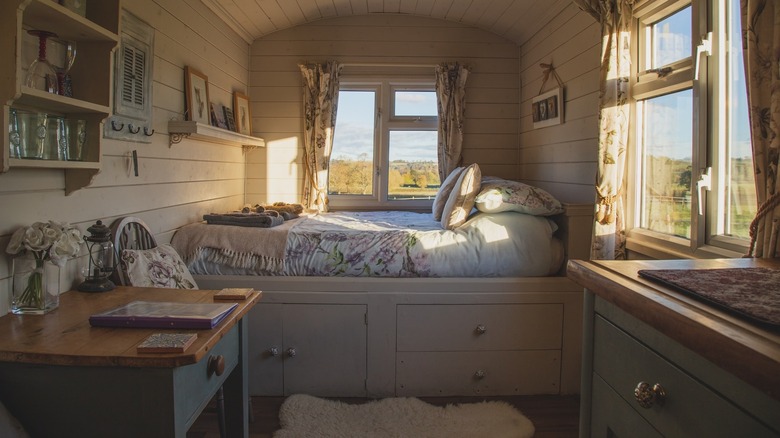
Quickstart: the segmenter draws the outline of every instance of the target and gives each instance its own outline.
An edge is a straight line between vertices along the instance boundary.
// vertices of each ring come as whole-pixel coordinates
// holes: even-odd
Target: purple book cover
[[[89,321],[92,326],[111,327],[154,328],[212,329],[227,317],[238,305],[237,303],[180,303],[135,301],[117,308],[90,316]]]

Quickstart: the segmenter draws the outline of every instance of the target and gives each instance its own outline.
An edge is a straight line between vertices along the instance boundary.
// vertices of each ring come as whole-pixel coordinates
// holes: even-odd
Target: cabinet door
[[[303,393],[320,396],[365,396],[366,364],[367,344],[366,305],[285,304],[283,309],[284,333],[284,395]],[[292,348],[294,355],[290,354]]]
[[[249,394],[253,396],[280,396],[284,394],[283,365],[283,341],[282,304],[271,304],[259,303],[251,310],[247,316],[249,331],[248,344]]]
[[[594,373],[592,391],[592,411],[590,437],[595,438],[607,437],[612,438],[662,438],[661,434],[657,431],[606,384],[598,375]]]

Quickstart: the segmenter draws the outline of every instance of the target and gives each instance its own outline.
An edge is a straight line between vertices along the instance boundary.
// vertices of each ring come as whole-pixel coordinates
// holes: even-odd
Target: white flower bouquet
[[[30,253],[35,261],[35,268],[27,279],[25,287],[19,296],[14,296],[14,307],[21,307],[44,308],[44,277],[43,272],[44,262],[48,261],[62,268],[69,259],[78,255],[82,241],[80,231],[72,225],[63,222],[49,221],[48,223],[36,222],[28,227],[23,227],[14,232],[6,249],[7,253],[18,256]]]

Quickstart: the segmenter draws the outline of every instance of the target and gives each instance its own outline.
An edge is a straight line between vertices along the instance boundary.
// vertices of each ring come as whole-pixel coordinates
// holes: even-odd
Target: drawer
[[[396,396],[448,396],[554,394],[559,393],[560,364],[560,351],[498,351],[476,352],[399,352],[396,356]]]
[[[594,372],[639,414],[664,436],[686,436],[731,437],[739,436],[762,437],[778,436],[763,424],[715,392],[600,316],[596,316],[594,324]],[[649,408],[642,408],[635,400],[634,389],[640,381],[663,386],[667,395],[663,404],[655,404]]]
[[[607,384],[598,375],[593,374],[592,405],[590,431],[590,437],[639,438],[661,438],[662,436]]]
[[[397,305],[397,351],[460,351],[561,349],[563,308],[561,304],[491,304],[487,305]]]
[[[174,394],[177,417],[187,419],[188,427],[196,419],[195,415],[207,404],[211,397],[224,382],[238,364],[239,338],[238,334],[239,326],[235,325],[221,340],[218,344],[197,363],[174,369]],[[208,373],[208,361],[211,356],[223,356],[225,364],[224,371],[221,376]]]

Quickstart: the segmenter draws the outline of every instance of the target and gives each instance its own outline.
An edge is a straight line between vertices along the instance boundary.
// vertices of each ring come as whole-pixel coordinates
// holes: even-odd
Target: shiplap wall
[[[18,227],[51,219],[73,223],[83,231],[99,218],[109,224],[117,217],[131,215],[142,218],[162,242],[169,241],[174,230],[182,225],[199,220],[204,213],[237,208],[243,205],[245,164],[242,148],[188,140],[169,148],[167,130],[168,119],[182,119],[184,110],[183,67],[190,64],[209,77],[211,100],[232,106],[232,93],[235,89],[246,93],[249,81],[249,45],[225,26],[200,1],[182,0],[133,0],[124,2],[125,8],[155,28],[153,103],[154,133],[151,144],[103,140],[103,167],[91,185],[68,196],[64,196],[64,175],[62,170],[12,169],[0,177],[0,315],[6,314],[9,306],[11,260],[5,252],[10,236]],[[80,261],[71,261],[61,275],[61,289],[68,290],[78,278]],[[140,176],[131,175],[129,157],[132,150],[137,150]]]
[[[484,174],[516,179],[520,175],[517,149],[519,130],[519,45],[482,30],[447,21],[397,14],[377,14],[323,20],[273,33],[255,41],[252,47],[250,89],[252,104],[253,134],[265,138],[267,147],[248,154],[247,187],[247,202],[299,202],[302,176],[302,81],[298,63],[334,60],[347,64],[411,65],[433,65],[443,62],[459,61],[473,68],[467,83],[463,159],[466,164],[478,162]]]
[[[559,14],[554,17],[542,29],[521,46],[520,57],[521,61],[520,76],[522,87],[520,113],[520,177],[522,181],[546,189],[563,202],[592,203],[595,199],[594,183],[597,170],[599,71],[600,57],[600,27],[591,16],[581,11],[569,0],[558,0],[552,7],[562,1],[567,3]],[[532,98],[539,95],[543,80],[543,71],[539,63],[552,63],[565,87],[565,103],[564,124],[534,130],[531,112]],[[544,85],[544,93],[558,87],[556,80],[551,76]]]

